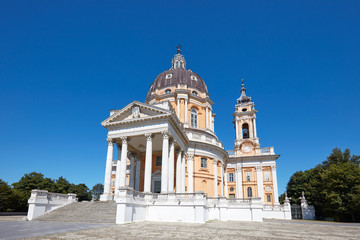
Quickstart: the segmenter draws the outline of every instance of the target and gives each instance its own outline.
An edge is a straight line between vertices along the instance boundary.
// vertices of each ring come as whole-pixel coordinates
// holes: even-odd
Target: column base
[[[105,194],[100,195],[100,201],[108,201],[113,200],[113,196],[110,194],[109,193],[107,194],[103,193]]]

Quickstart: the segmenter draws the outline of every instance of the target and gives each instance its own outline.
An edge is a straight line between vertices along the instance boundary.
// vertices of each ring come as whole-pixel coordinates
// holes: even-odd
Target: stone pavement
[[[63,233],[34,238],[37,239],[172,239],[186,239],[190,240],[203,239],[323,239],[330,240],[359,239],[360,235],[360,224],[337,223],[313,221],[299,221],[293,220],[287,221],[267,220],[263,223],[253,222],[228,222],[212,221],[205,224],[167,223],[144,222],[120,225],[107,226],[98,228],[94,228],[73,232]]]
[[[54,222],[22,221],[10,221],[8,222],[0,222],[0,239],[3,240],[30,238],[34,237],[47,235],[51,234],[64,233],[99,227],[111,226],[115,224],[101,224],[79,223],[74,223]]]

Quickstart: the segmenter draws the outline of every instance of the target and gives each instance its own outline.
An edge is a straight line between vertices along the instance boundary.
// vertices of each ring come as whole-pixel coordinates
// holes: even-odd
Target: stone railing
[[[222,142],[218,140],[215,136],[203,130],[202,130],[187,128],[186,130],[186,134],[189,139],[189,140],[201,142],[210,144],[223,148],[223,146]]]
[[[60,207],[77,201],[76,196],[76,194],[70,194],[72,193],[66,194],[53,193],[46,191],[48,190],[40,190],[34,189],[36,190],[32,190],[31,195],[28,201],[29,205],[27,217],[28,221],[36,218],[48,212]]]
[[[263,155],[272,155],[276,154],[274,152],[274,147],[268,147],[264,148],[260,148],[260,154]]]

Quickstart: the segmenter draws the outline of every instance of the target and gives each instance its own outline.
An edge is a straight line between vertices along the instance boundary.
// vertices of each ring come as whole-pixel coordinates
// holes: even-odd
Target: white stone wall
[[[49,192],[46,190],[32,190],[31,195],[28,201],[29,205],[27,217],[28,220],[32,220],[46,213],[56,209],[60,207],[77,201],[76,198],[76,194],[65,194],[53,193]]]

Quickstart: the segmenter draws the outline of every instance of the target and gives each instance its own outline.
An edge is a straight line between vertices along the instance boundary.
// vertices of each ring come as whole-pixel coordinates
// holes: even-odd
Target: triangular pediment
[[[119,110],[112,111],[112,115],[101,123],[103,126],[107,126],[125,123],[129,123],[135,121],[140,121],[148,119],[157,118],[164,116],[164,117],[167,116],[171,115],[171,111],[166,109],[164,109],[157,107],[151,106],[151,105],[134,101],[123,108]]]

